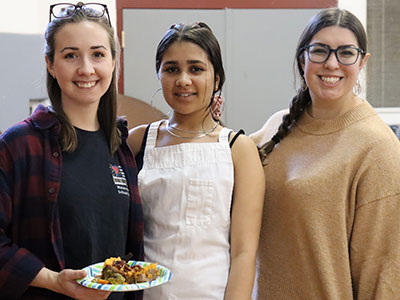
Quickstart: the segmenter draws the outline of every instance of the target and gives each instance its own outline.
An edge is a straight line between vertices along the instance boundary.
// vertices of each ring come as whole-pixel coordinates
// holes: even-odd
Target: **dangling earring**
[[[308,89],[308,87],[305,81],[304,77],[301,77],[301,91],[304,92]]]
[[[210,108],[210,112],[214,120],[219,122],[219,121],[224,110],[224,99],[222,91],[220,91],[219,95],[214,95],[212,101]]]
[[[353,88],[353,92],[355,95],[359,95],[361,92],[361,85],[359,80],[358,78]]]

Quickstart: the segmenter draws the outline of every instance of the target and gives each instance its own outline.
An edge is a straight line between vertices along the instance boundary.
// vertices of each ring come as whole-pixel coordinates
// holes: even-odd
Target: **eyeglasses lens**
[[[104,7],[102,5],[96,4],[86,4],[80,9],[83,9],[85,13],[88,17],[93,17],[98,18],[103,16],[105,11]]]
[[[359,53],[357,49],[352,47],[345,47],[337,49],[337,55],[339,59],[339,63],[340,62],[343,64],[354,64],[356,61],[358,57]]]
[[[59,18],[63,18],[71,16],[75,11],[75,7],[74,5],[66,4],[59,4],[52,7],[52,13],[54,17]]]

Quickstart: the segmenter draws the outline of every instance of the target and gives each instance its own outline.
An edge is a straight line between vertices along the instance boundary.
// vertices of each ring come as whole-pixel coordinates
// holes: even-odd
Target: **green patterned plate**
[[[78,283],[86,287],[95,289],[111,291],[116,292],[121,292],[134,291],[141,290],[153,287],[158,286],[167,282],[171,279],[172,275],[169,269],[158,264],[157,265],[160,275],[154,280],[150,282],[141,283],[133,284],[123,284],[119,285],[115,284],[101,284],[93,282],[92,281],[96,276],[100,275],[104,264],[104,262],[100,262],[84,268],[87,273],[87,276],[81,279],[77,280]],[[142,267],[152,264],[148,262],[134,261],[128,261],[128,265],[139,265]]]

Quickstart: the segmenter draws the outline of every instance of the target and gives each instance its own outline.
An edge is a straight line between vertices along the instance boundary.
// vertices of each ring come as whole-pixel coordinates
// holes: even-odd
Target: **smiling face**
[[[108,89],[111,82],[115,64],[112,56],[108,34],[102,26],[94,22],[86,21],[66,24],[55,34],[55,42],[54,61],[52,62],[46,57],[47,68],[51,75],[55,77],[61,90],[61,99],[63,107],[70,106],[76,107],[89,105],[97,108],[100,99]]]
[[[364,58],[360,54],[355,64],[351,65],[343,65],[338,62],[334,53],[331,53],[328,59],[325,63],[314,63],[309,60],[304,52],[304,61],[302,65],[304,72],[304,77],[309,88],[310,94],[313,102],[334,101],[341,103],[353,97],[353,87],[356,83],[359,73],[367,61],[370,54],[367,54]],[[332,50],[342,46],[353,46],[358,48],[357,38],[351,30],[337,26],[330,26],[324,28],[314,35],[309,44],[321,44],[329,46]]]
[[[169,105],[174,111],[175,114],[179,114],[186,115],[196,113],[203,116],[207,111],[214,91],[216,91],[218,86],[218,79],[214,83],[214,69],[212,64],[209,60],[206,53],[196,44],[189,42],[175,42],[166,50],[162,58],[159,72],[158,72],[162,87],[164,97]]]

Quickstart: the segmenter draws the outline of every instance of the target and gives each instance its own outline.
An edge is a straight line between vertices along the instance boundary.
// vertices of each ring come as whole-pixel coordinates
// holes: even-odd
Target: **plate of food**
[[[161,285],[169,281],[172,276],[170,270],[165,267],[155,263],[130,260],[131,261],[126,261],[120,258],[111,257],[103,262],[97,263],[84,268],[87,273],[86,277],[77,280],[78,283],[86,287],[90,288],[115,292],[124,292],[141,290]]]

